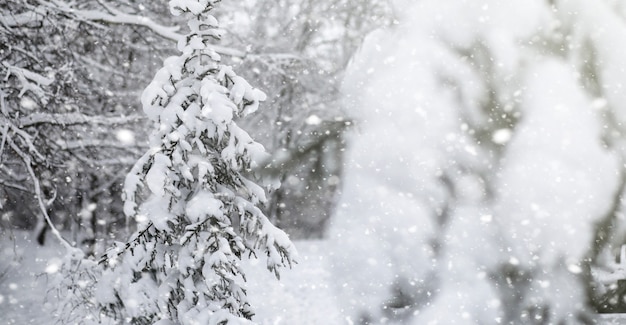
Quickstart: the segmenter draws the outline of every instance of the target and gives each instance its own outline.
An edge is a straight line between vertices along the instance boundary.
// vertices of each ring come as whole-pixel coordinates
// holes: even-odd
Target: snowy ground
[[[292,324],[306,325],[319,324],[333,325],[338,324],[350,324],[341,316],[338,306],[338,302],[332,288],[325,253],[329,249],[327,241],[298,241],[296,244],[301,255],[299,264],[292,269],[284,271],[279,282],[265,268],[262,259],[246,266],[249,282],[249,295],[252,305],[256,308],[257,314],[254,319],[260,324],[269,325]],[[59,262],[60,248],[50,240],[45,247],[38,247],[29,232],[16,232],[12,233],[0,233],[0,325],[9,325],[36,324],[41,325],[54,324],[51,314],[51,304],[46,297],[46,286],[47,278],[46,271],[51,272]],[[607,315],[602,317],[602,324],[618,325],[622,324],[626,325],[626,315]]]
[[[20,232],[8,233],[0,233],[0,324],[52,324],[49,313],[50,305],[46,300],[46,288],[47,278],[45,271],[49,262],[58,257],[58,247],[51,245],[39,248],[30,233]]]
[[[330,280],[330,275],[323,255],[328,249],[326,241],[296,241],[300,256],[299,264],[292,269],[283,271],[280,282],[267,271],[262,260],[246,265],[250,300],[257,313],[254,320],[261,324],[269,325],[290,324],[348,324],[341,319]],[[46,271],[51,272],[59,262],[60,248],[54,244],[51,238],[45,247],[38,247],[30,233],[23,232],[0,233],[0,325],[45,324],[54,324],[51,315],[51,304],[46,301]]]
[[[274,276],[267,271],[262,260],[257,260],[257,264],[248,268],[250,283],[249,295],[253,306],[257,309],[256,321],[262,324],[348,324],[341,321],[337,302],[330,283],[330,273],[327,269],[324,256],[328,249],[328,243],[324,241],[300,241],[295,242],[300,254],[300,262],[291,270],[286,270],[282,272],[280,281],[276,280]]]

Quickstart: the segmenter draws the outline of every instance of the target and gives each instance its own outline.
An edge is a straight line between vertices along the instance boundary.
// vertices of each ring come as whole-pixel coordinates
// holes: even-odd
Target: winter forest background
[[[0,3],[0,324],[223,324],[594,324],[626,322],[626,279],[626,4],[618,0],[513,0],[509,1],[417,0],[162,0],[10,0]],[[207,113],[208,102],[217,105]]]

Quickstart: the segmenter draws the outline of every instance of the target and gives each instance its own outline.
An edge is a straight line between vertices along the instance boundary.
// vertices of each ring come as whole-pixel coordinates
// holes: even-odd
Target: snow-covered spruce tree
[[[191,31],[178,44],[181,55],[167,58],[142,96],[143,110],[156,125],[150,139],[151,148],[134,166],[125,181],[125,214],[138,222],[138,229],[127,243],[110,249],[104,261],[107,267],[96,290],[96,299],[104,313],[125,323],[140,324],[247,324],[253,315],[241,282],[246,280],[239,262],[242,256],[259,253],[267,255],[267,268],[279,277],[278,268],[292,264],[297,251],[284,232],[274,226],[257,206],[266,201],[264,189],[245,176],[265,154],[264,148],[236,124],[234,119],[252,113],[265,98],[265,94],[251,86],[228,66],[220,64],[220,57],[209,45],[210,41],[220,39],[221,30],[210,12],[219,0],[172,0],[169,4],[172,15],[189,15],[188,25]]]

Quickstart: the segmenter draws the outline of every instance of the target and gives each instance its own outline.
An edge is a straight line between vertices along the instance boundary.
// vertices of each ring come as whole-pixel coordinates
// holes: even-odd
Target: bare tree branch
[[[79,113],[49,114],[51,113],[34,113],[18,119],[18,123],[21,128],[32,126],[39,124],[56,124],[64,126],[83,124],[96,125],[102,125],[106,126],[117,125],[130,124],[145,120],[144,116],[137,115],[121,116],[92,116]]]
[[[33,169],[31,164],[32,164],[31,156],[23,152],[12,139],[8,138],[8,143],[15,153],[22,159],[24,166],[27,170],[31,177],[33,183],[35,195],[38,203],[39,208],[46,222],[50,228],[52,232],[62,245],[69,251],[74,251],[75,249],[68,241],[64,239],[60,233],[56,228],[47,212],[46,204],[44,201],[43,195],[40,184],[39,179]]]

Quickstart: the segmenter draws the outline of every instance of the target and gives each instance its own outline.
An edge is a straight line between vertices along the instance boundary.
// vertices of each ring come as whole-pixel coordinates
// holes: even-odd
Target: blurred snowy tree
[[[344,84],[345,101],[361,130],[349,141],[345,185],[337,216],[333,221],[332,237],[342,249],[335,252],[332,261],[347,317],[360,324],[394,323],[557,324],[590,323],[604,289],[593,280],[591,271],[607,266],[606,252],[621,245],[615,235],[620,230],[624,184],[623,160],[623,100],[618,89],[626,80],[619,58],[623,49],[609,44],[618,44],[623,37],[623,12],[611,1],[588,4],[582,0],[559,1],[469,2],[457,1],[395,1],[399,24],[370,34],[350,69]]]
[[[247,324],[254,313],[246,298],[246,292],[240,283],[246,280],[239,263],[243,255],[260,253],[267,256],[267,268],[278,276],[280,267],[290,266],[297,254],[287,235],[271,223],[258,206],[266,202],[264,190],[246,176],[265,155],[263,147],[237,126],[235,119],[255,112],[266,95],[235,74],[231,67],[219,63],[221,57],[211,46],[211,41],[220,39],[222,31],[210,12],[218,1],[172,0],[169,5],[173,15],[188,15],[190,32],[177,43],[180,55],[167,58],[142,96],[143,110],[156,127],[150,138],[150,149],[134,166],[126,179],[124,191],[124,213],[138,222],[138,229],[126,244],[118,244],[109,250],[102,262],[107,266],[98,279],[93,299],[104,314],[121,322],[135,324]]]

